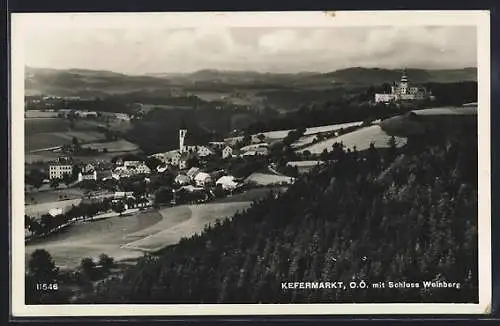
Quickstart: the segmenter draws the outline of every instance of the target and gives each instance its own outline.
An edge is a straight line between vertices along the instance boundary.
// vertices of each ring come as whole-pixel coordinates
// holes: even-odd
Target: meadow
[[[307,150],[313,154],[321,154],[325,149],[330,151],[335,143],[343,143],[346,148],[353,149],[355,146],[358,151],[367,150],[372,142],[376,148],[385,148],[390,147],[388,143],[390,138],[377,124],[373,126],[365,127],[343,135],[325,140],[304,148],[297,150],[297,153],[302,153]],[[399,137],[395,137],[397,147],[400,147],[406,144],[406,138]]]
[[[236,212],[244,210],[251,206],[251,202],[232,202],[234,203],[190,205],[164,209],[160,211],[163,220],[149,228],[131,235],[128,237],[141,237],[147,234],[151,234],[143,238],[126,244],[121,247],[124,248],[149,252],[156,252],[170,245],[176,244],[183,238],[187,238],[203,231],[205,227],[225,218],[231,218]]]
[[[292,182],[292,178],[287,176],[283,176],[274,174],[258,173],[253,173],[245,179],[245,182],[254,184],[262,186],[266,186],[284,183],[290,183]]]
[[[56,265],[62,268],[74,268],[78,266],[83,258],[89,257],[97,260],[99,255],[104,253],[118,260],[137,258],[143,255],[141,252],[133,251],[126,249],[122,249],[120,246],[126,243],[126,236],[139,230],[147,228],[152,225],[161,221],[162,217],[157,211],[148,211],[129,216],[113,217],[96,221],[77,224],[71,226],[60,232],[39,240],[35,243],[26,245],[26,259],[28,259],[30,254],[37,249],[46,249],[51,255]]]
[[[110,142],[105,142],[91,143],[83,145],[82,147],[86,148],[90,148],[102,151],[106,148],[109,153],[124,152],[129,152],[138,150],[138,146],[130,142],[123,139],[119,140]]]
[[[105,138],[103,133],[98,131],[96,126],[83,123],[79,126],[77,123],[74,129],[71,129],[69,120],[61,118],[27,118],[25,121],[25,151],[29,152],[32,151],[59,146],[72,143],[73,137],[75,137],[81,142],[93,142],[101,140]]]

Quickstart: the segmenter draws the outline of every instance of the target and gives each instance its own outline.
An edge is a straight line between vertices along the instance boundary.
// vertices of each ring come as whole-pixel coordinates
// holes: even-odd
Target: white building
[[[73,166],[69,164],[54,164],[49,166],[49,179],[61,179],[66,175],[71,175],[73,170]]]
[[[133,198],[133,192],[115,192],[113,196],[114,199],[120,199],[129,198]]]
[[[93,165],[90,163],[89,163],[83,167],[82,171],[83,173],[90,172],[94,171],[95,169],[94,165]]]
[[[63,209],[61,208],[53,208],[51,209],[50,209],[48,213],[49,213],[50,216],[55,217],[63,214]]]
[[[209,148],[205,146],[198,146],[197,151],[198,156],[203,157],[209,156],[214,154],[214,152]]]
[[[227,144],[225,142],[221,141],[212,141],[214,142],[209,142],[209,145],[215,148],[220,149],[225,148],[223,147]]]
[[[157,171],[157,172],[162,173],[168,170],[168,165],[166,164],[162,164],[156,167]]]
[[[78,182],[82,182],[84,180],[93,180],[97,181],[97,171],[94,170],[90,172],[79,172],[78,177]]]
[[[126,121],[130,121],[130,118],[128,114],[122,113],[115,113],[114,115],[116,119]]]
[[[211,176],[207,173],[203,172],[198,172],[200,173],[197,173],[194,179],[196,185],[202,187],[207,185],[212,182]]]
[[[142,163],[138,165],[135,168],[137,174],[150,174],[151,172],[151,170],[146,164]]]
[[[222,158],[225,159],[231,157],[232,157],[233,153],[233,149],[229,146],[227,146],[223,148],[222,153]]]
[[[223,176],[217,180],[216,183],[217,187],[219,185],[225,190],[233,190],[238,187],[239,184],[233,179],[235,179],[234,176]]]
[[[380,103],[385,103],[403,101],[414,101],[430,99],[434,98],[431,94],[426,88],[422,87],[410,87],[408,79],[405,72],[403,70],[403,74],[399,83],[395,82],[391,87],[391,93],[379,93],[375,94],[375,102]]]
[[[134,168],[139,165],[143,163],[144,162],[138,161],[124,161],[123,164],[123,166],[127,168],[132,167]]]

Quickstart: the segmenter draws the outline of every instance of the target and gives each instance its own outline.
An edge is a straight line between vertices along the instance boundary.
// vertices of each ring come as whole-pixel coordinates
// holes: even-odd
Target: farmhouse
[[[198,156],[203,157],[209,156],[214,154],[214,152],[209,148],[205,146],[199,146],[197,150],[197,152]]]
[[[151,170],[146,164],[142,163],[138,165],[135,168],[137,174],[150,174],[151,172]]]
[[[197,186],[201,186],[199,187],[205,186],[212,182],[211,176],[207,173],[203,172],[198,172],[200,173],[197,173],[194,179],[195,182]]]
[[[162,158],[159,159],[163,161],[163,162],[168,163],[174,166],[178,166],[181,156],[182,156],[180,152],[176,150],[172,151],[170,151],[159,155],[162,155]]]
[[[131,167],[135,167],[134,168],[139,165],[143,163],[144,162],[136,161],[124,161],[123,164],[123,166],[127,168]]]
[[[48,213],[50,216],[55,217],[63,214],[63,209],[61,208],[51,208]]]
[[[209,142],[209,146],[210,145],[214,148],[220,149],[225,148],[223,147],[227,144],[225,142],[221,142],[213,141],[214,142]]]
[[[219,185],[225,190],[233,190],[237,188],[239,184],[236,182],[234,176],[223,176],[216,181],[216,185],[219,186]]]
[[[113,198],[116,199],[133,198],[133,192],[115,192]]]
[[[49,166],[49,179],[61,179],[66,175],[71,175],[73,170],[73,166],[69,164],[53,164]]]
[[[265,147],[260,147],[262,148],[257,148],[253,150],[249,150],[243,153],[242,155],[243,157],[252,156],[264,156],[268,155],[268,149]]]
[[[79,172],[78,177],[78,182],[82,182],[84,180],[97,180],[97,171],[95,170],[91,171],[86,171],[82,173],[83,172]]]
[[[228,146],[227,146],[223,148],[222,153],[222,158],[225,159],[231,157],[232,157],[233,153],[233,151],[232,147]]]

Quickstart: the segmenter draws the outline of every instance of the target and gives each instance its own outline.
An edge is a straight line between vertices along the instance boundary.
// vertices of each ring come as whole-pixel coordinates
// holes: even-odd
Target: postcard
[[[310,12],[102,13],[16,13],[11,15],[11,226],[12,314],[16,317],[262,315],[487,314],[491,303],[490,82],[490,32],[488,11],[320,11]]]

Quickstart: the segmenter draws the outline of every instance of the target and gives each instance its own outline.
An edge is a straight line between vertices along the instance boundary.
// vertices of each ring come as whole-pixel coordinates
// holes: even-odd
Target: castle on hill
[[[391,88],[391,93],[375,93],[375,103],[385,103],[405,101],[412,101],[433,100],[434,98],[431,92],[424,87],[410,86],[408,78],[405,71],[403,71],[402,76],[400,82],[394,82]]]

